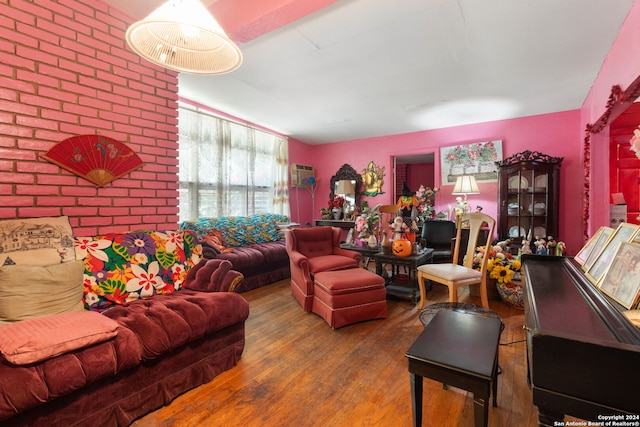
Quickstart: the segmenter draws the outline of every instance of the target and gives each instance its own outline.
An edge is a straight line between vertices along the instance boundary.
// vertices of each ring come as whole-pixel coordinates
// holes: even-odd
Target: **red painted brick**
[[[57,195],[59,189],[57,186],[37,185],[16,185],[16,195]]]
[[[86,106],[76,104],[66,103],[63,106],[63,111],[66,113],[70,113],[74,115],[79,115],[95,117],[98,115],[99,110],[94,108],[90,108]]]
[[[110,203],[109,199],[105,198],[95,197],[83,197],[77,199],[77,206],[92,206],[101,207],[105,205],[106,204],[110,204]]]
[[[32,127],[43,129],[47,129],[54,130],[58,128],[58,124],[56,121],[48,120],[32,117],[20,116],[16,116],[16,124],[21,126]]]
[[[153,198],[155,197],[155,193],[154,191],[145,189],[145,190],[139,189],[141,190],[135,189],[134,189],[130,191],[130,197],[136,197],[142,199],[140,200],[147,198]]]
[[[95,59],[96,51],[93,47],[78,43],[74,39],[62,38],[61,41],[60,46],[73,52],[77,54],[78,61],[86,65],[91,65],[91,61],[95,61],[94,65],[98,64],[102,64],[104,67],[104,63]]]
[[[36,116],[38,112],[37,108],[17,102],[5,100],[0,100],[0,110],[10,112],[22,114],[27,115]]]
[[[130,216],[120,217],[114,217],[113,220],[113,224],[116,225],[125,225],[138,224],[142,221],[140,216],[132,215],[128,215]]]
[[[52,12],[44,7],[39,7],[33,2],[29,2],[23,1],[25,2],[13,2],[12,5],[19,9],[23,11],[48,20],[52,20]]]
[[[65,207],[62,211],[64,215],[71,217],[92,217],[97,215],[98,208],[92,207]]]
[[[83,95],[91,97],[97,97],[97,91],[93,88],[73,83],[71,82],[63,81],[58,83],[60,83],[60,87],[65,91],[77,93],[79,95]]]
[[[37,197],[36,202],[37,206],[74,206],[76,203],[76,199],[72,197],[49,197],[43,196],[41,197]]]
[[[21,57],[32,59],[42,64],[48,64],[55,65],[57,62],[57,58],[53,55],[48,54],[41,51],[40,50],[18,45],[16,48],[16,56]]]
[[[56,101],[63,102],[71,102],[75,103],[78,98],[76,94],[60,91],[59,89],[45,86],[40,86],[38,89],[38,96],[42,98],[50,98]],[[35,101],[31,103],[34,105],[41,105]],[[50,100],[44,99],[40,102],[46,102]],[[26,95],[22,95],[23,97]]]
[[[128,190],[119,188],[108,187],[104,187],[99,189],[98,190],[98,196],[101,197],[113,198],[120,197],[126,197],[129,195]],[[121,179],[117,180],[121,182]]]
[[[16,172],[23,173],[28,173],[39,174],[43,173],[48,174],[52,174],[59,170],[59,166],[49,163],[27,162],[16,162]]]
[[[20,102],[31,106],[42,107],[50,109],[60,109],[60,99],[51,99],[44,96],[38,96],[30,94],[24,94],[24,93],[20,95]],[[41,87],[40,91],[46,91],[50,88]]]
[[[105,63],[121,67],[126,69],[126,60],[119,58],[121,50],[122,49],[114,49],[112,52],[110,48],[107,53],[103,50],[98,50],[96,53],[96,58],[102,61]]]
[[[104,207],[99,209],[99,215],[107,217],[123,216],[128,215],[129,211],[129,209],[125,207]]]
[[[79,79],[80,84],[91,87],[101,90],[106,91],[111,91],[112,87],[110,83],[102,81],[96,78],[88,77],[80,74]]]
[[[108,52],[110,47],[107,43],[99,42],[91,37],[91,35],[85,34],[78,34],[76,40],[80,43],[85,45],[90,46],[96,50],[96,58],[105,59],[106,64],[111,63],[107,59],[103,52]]]
[[[77,225],[72,224],[72,229],[74,237],[83,237],[99,235],[100,234],[97,228],[87,227],[81,227]]]
[[[18,99],[18,94],[19,93],[14,90],[10,89],[0,88],[0,99],[5,99],[8,101],[17,101]]]
[[[78,122],[78,116],[74,114],[69,114],[59,111],[46,109],[41,111],[41,116],[44,118],[48,118],[54,120],[60,121],[61,122],[65,122],[77,124]]]
[[[11,8],[3,7],[3,15],[13,19],[16,21],[25,23],[29,25],[35,25],[36,20],[32,13],[27,13],[23,11],[16,8]],[[27,2],[23,2],[18,4],[28,8],[29,4]]]
[[[65,171],[61,171],[62,175],[38,175],[37,180],[39,184],[55,185],[62,186],[73,186],[85,184],[89,183],[83,179],[81,183],[78,183],[79,178]]]
[[[113,200],[113,206],[118,206],[123,207],[127,206],[130,207],[139,206],[141,205],[141,201],[139,199],[126,197],[128,198],[117,198]]]
[[[0,171],[12,171],[13,169],[14,163],[13,161],[5,160],[0,160]]]
[[[15,196],[3,197],[2,204],[3,206],[20,207],[28,207],[33,206],[34,201],[33,197],[29,196],[19,196]]]
[[[0,159],[11,160],[35,160],[36,154],[32,151],[18,150],[10,148],[0,148]]]
[[[99,226],[110,225],[113,223],[112,218],[102,217],[98,216],[96,217],[90,217],[80,218],[80,226]]]
[[[103,100],[88,97],[80,96],[78,99],[78,104],[80,105],[87,106],[91,107],[95,109],[103,109],[107,110],[111,109],[111,103]]]
[[[17,209],[13,208],[0,208],[0,218],[5,219],[14,219],[18,216],[17,213]]]
[[[0,62],[5,63],[12,63],[13,66],[22,68],[33,69],[35,68],[35,62],[31,59],[20,57],[12,53],[0,53]]]
[[[61,187],[61,194],[64,196],[72,196],[95,197],[97,194],[97,187],[83,187],[73,186],[71,187]]]
[[[57,216],[61,216],[61,209],[53,207],[29,207],[25,208],[18,208],[18,217],[24,218],[25,217],[38,217]]]

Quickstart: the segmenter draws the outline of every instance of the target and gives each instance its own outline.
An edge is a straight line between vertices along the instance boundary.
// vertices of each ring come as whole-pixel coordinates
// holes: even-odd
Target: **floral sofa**
[[[288,255],[286,251],[284,236],[281,226],[289,222],[289,218],[284,215],[264,213],[247,216],[235,216],[211,218],[199,218],[194,220],[182,222],[179,227],[183,230],[190,230],[194,232],[203,245],[204,256],[208,258],[225,259],[232,263],[233,269],[243,274],[245,280],[233,291],[244,292],[291,277]]]
[[[14,426],[129,425],[133,420],[169,402],[181,393],[207,382],[236,364],[244,349],[244,325],[249,313],[248,301],[236,293],[226,291],[242,282],[242,275],[232,269],[229,261],[202,259],[201,246],[190,231],[139,231],[69,239],[48,236],[58,247],[60,262],[44,266],[15,264],[11,253],[0,266],[0,300],[11,304],[0,304],[0,425]],[[53,312],[23,315],[35,298],[39,300],[38,306],[55,307]],[[66,260],[62,254],[74,250],[77,260]],[[37,280],[25,280],[30,273]],[[15,292],[18,286],[27,290]],[[48,296],[53,302],[44,301]]]

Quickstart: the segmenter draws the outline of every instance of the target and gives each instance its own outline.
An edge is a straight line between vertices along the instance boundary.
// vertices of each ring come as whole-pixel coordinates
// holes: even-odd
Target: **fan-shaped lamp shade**
[[[55,145],[42,157],[76,175],[83,177],[97,186],[101,187],[130,172],[142,166],[143,163],[139,156],[123,143],[108,137],[97,135],[78,135],[64,140]]]
[[[238,68],[242,62],[242,54],[237,45],[231,41],[222,28],[199,0],[169,0],[144,19],[131,25],[126,32],[127,43],[138,55],[160,66],[180,72],[199,74],[222,74],[230,72]]]
[[[456,195],[479,194],[480,192],[474,176],[468,175],[465,175],[457,177],[455,185],[452,194]]]

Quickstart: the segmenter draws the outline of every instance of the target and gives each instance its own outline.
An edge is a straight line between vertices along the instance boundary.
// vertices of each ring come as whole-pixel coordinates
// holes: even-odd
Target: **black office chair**
[[[423,224],[421,236],[421,244],[425,247],[434,249],[433,258],[433,263],[451,263],[453,258],[453,240],[456,236],[456,227],[453,221],[428,220]]]

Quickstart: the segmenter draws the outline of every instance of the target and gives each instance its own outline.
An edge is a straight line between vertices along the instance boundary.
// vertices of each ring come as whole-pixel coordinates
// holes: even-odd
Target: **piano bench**
[[[414,426],[422,426],[422,408],[423,378],[427,378],[471,392],[474,398],[474,420],[476,427],[486,427],[488,422],[488,400],[493,391],[493,406],[497,406],[498,349],[502,323],[500,317],[487,317],[449,310],[439,310],[406,353],[410,378],[412,398],[412,409]]]

